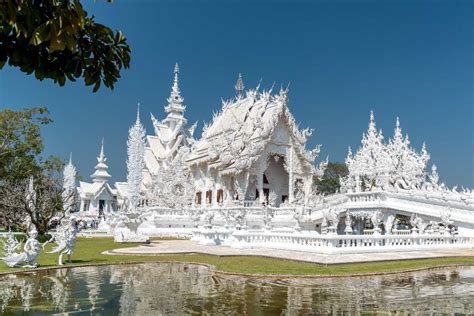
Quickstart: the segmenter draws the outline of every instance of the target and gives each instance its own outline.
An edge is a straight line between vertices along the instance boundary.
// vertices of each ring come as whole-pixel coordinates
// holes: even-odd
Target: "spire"
[[[174,91],[178,92],[178,95],[180,91],[179,88],[179,66],[177,62],[175,65],[174,71],[174,75],[173,90]]]
[[[237,81],[235,85],[235,88],[237,97],[242,97],[245,88],[242,77],[241,73],[239,73]]]
[[[108,180],[111,176],[108,172],[108,167],[106,164],[106,160],[107,160],[104,153],[104,139],[102,139],[101,147],[101,151],[100,152],[99,157],[97,157],[98,162],[96,166],[95,167],[95,171],[91,176],[93,182],[107,182]]]
[[[102,138],[101,145],[101,150],[98,158],[97,159],[99,163],[105,163],[106,159],[105,155],[104,154],[104,138]]]
[[[136,120],[136,124],[140,123],[140,103],[138,103],[137,106],[137,113]]]
[[[70,212],[74,207],[76,200],[76,173],[77,175],[76,169],[72,162],[72,154],[71,152],[68,164],[64,166],[63,175],[63,190],[62,194],[63,202],[63,207],[66,212]]]
[[[177,62],[174,69],[174,79],[170,96],[167,100],[169,105],[165,106],[165,111],[170,114],[176,118],[182,118],[184,112],[186,107],[184,105],[184,99],[181,97],[179,85],[179,67]]]

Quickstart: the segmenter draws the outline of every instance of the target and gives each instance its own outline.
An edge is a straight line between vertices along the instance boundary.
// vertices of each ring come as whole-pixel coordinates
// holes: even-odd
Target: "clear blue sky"
[[[374,110],[378,126],[387,138],[392,134],[396,116],[400,116],[402,127],[418,150],[424,140],[431,154],[431,163],[436,163],[442,180],[450,185],[457,184],[474,187],[473,46],[474,1],[255,1],[251,2],[225,1],[116,1],[112,4],[88,1],[85,6],[88,12],[95,15],[97,21],[123,31],[133,51],[131,69],[124,71],[113,92],[103,88],[95,94],[81,82],[60,87],[47,80],[40,82],[7,65],[0,73],[0,107],[18,108],[43,105],[50,109],[54,123],[44,129],[46,153],[68,158],[70,150],[81,175],[87,180],[95,165],[101,138],[105,137],[105,148],[113,181],[123,181],[126,176],[126,143],[128,128],[134,122],[137,101],[141,103],[142,119],[148,132],[152,133],[149,111],[161,118],[170,90],[174,63],[178,60],[181,70],[181,86],[190,122],[199,121],[197,136],[201,134],[202,120],[210,121],[212,112],[221,108],[221,98],[233,97],[237,73],[242,72],[247,87],[254,87],[262,77],[264,88],[290,83],[290,108],[302,127],[311,127],[316,130],[308,145],[323,144],[321,158],[329,156],[331,161],[343,161],[349,145],[357,149],[362,133],[366,130],[370,109]]]

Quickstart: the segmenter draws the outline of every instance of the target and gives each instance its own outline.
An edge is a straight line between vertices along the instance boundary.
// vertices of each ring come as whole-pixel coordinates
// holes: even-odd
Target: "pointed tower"
[[[164,108],[166,113],[168,113],[167,117],[162,122],[166,124],[172,129],[181,122],[181,125],[185,125],[187,121],[184,117],[184,112],[186,108],[184,104],[184,100],[180,94],[179,81],[179,67],[177,62],[174,69],[174,79],[170,96],[167,100],[168,104]]]
[[[145,130],[140,120],[139,107],[138,105],[137,113],[137,117],[134,125],[129,130],[129,134],[127,144],[127,152],[128,156],[127,163],[127,172],[128,194],[131,210],[135,210],[138,205],[143,178],[143,169],[145,165],[144,157],[145,155],[145,148],[146,144],[145,139],[146,135]]]
[[[67,212],[71,211],[76,201],[76,173],[77,175],[76,169],[72,162],[72,154],[71,152],[69,161],[64,168],[63,173],[63,194],[62,192],[63,204],[64,210]]]
[[[101,151],[99,157],[97,157],[98,163],[95,167],[95,171],[91,176],[92,179],[94,183],[101,182],[107,182],[108,180],[111,176],[108,172],[108,167],[106,164],[106,160],[107,160],[104,154],[104,142],[102,138]]]
[[[244,95],[243,94],[245,88],[242,77],[241,73],[239,73],[237,81],[235,85],[236,95],[239,99],[240,98]]]

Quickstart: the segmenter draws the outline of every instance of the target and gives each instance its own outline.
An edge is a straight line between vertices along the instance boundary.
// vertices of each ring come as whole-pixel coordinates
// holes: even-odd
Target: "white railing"
[[[296,233],[276,234],[272,232],[256,232],[238,231],[231,235],[236,239],[231,247],[240,248],[250,248],[257,247],[283,249],[317,252],[342,253],[375,252],[382,252],[387,250],[396,251],[424,250],[429,249],[464,248],[468,248],[472,247],[469,237],[436,234],[438,235],[317,235],[306,233]]]
[[[411,230],[410,229],[406,229],[402,230],[392,229],[392,230],[391,234],[394,235],[408,235],[412,234]]]

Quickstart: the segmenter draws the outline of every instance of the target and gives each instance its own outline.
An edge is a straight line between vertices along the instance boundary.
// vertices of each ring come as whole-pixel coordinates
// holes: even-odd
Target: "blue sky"
[[[234,96],[234,82],[241,71],[247,88],[255,87],[261,78],[263,88],[290,84],[290,108],[302,127],[311,127],[316,130],[308,145],[323,144],[321,158],[328,156],[333,161],[343,161],[349,145],[357,149],[362,133],[366,130],[370,109],[374,110],[378,128],[382,128],[386,139],[392,135],[396,116],[400,116],[402,127],[418,151],[424,140],[432,157],[430,163],[437,164],[442,180],[450,185],[457,184],[474,187],[473,66],[474,1],[241,1],[117,1],[109,4],[104,1],[84,1],[86,9],[99,22],[123,31],[132,49],[131,68],[125,71],[113,91],[103,88],[95,94],[81,82],[59,87],[47,80],[40,82],[7,65],[0,73],[0,107],[19,108],[44,105],[50,109],[54,123],[44,129],[45,153],[58,155],[66,159],[71,151],[78,170],[86,180],[93,171],[99,150],[101,138],[105,137],[105,149],[114,182],[126,179],[126,141],[129,126],[134,122],[137,102],[141,103],[142,120],[148,132],[153,133],[149,113],[161,118],[171,86],[174,62],[179,62],[181,70],[181,88],[187,107],[186,115],[190,122],[199,121],[197,136],[201,134],[202,122],[211,120],[212,112],[221,108],[221,100]]]

